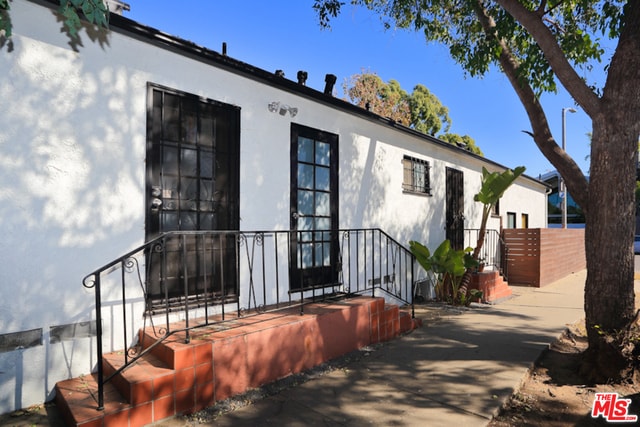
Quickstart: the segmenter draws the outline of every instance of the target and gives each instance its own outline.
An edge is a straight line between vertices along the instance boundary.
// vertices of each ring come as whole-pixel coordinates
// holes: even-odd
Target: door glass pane
[[[190,200],[193,201],[198,201],[198,180],[190,178],[181,178],[180,199],[184,201]]]
[[[190,144],[196,144],[197,128],[197,114],[194,108],[194,106],[189,103],[185,103],[185,107],[183,110],[182,130],[183,136],[183,142]]]
[[[197,164],[198,166],[197,157],[197,151],[193,149],[181,149],[181,171],[182,175],[197,176]]]
[[[298,268],[309,268],[313,266],[313,246],[310,244],[299,244],[299,251]]]
[[[302,137],[299,137],[298,142],[298,161],[309,163],[314,163],[314,141],[310,139]]]
[[[298,164],[298,188],[314,189],[314,168],[312,165],[302,164]]]
[[[300,217],[298,220],[298,230],[305,231],[309,232],[302,232],[298,233],[298,238],[300,242],[307,242],[312,241],[313,236],[313,232],[307,231],[313,229],[313,219],[308,217]]]
[[[314,264],[316,267],[325,266],[330,266],[330,243],[317,243],[313,246],[315,246],[315,253]]]
[[[206,179],[200,179],[200,202],[209,202],[213,200],[213,181]]]
[[[213,177],[214,165],[214,159],[213,152],[209,151],[201,150],[200,153],[200,176],[203,177],[209,178]]]
[[[329,230],[330,228],[330,218],[316,218],[315,221],[315,229],[318,230]]]
[[[193,200],[185,199],[179,201],[179,207],[181,211],[195,211],[198,209],[198,205],[197,201]]]
[[[315,215],[325,216],[329,216],[330,212],[330,197],[329,193],[316,192],[316,200]]]
[[[331,265],[331,255],[330,257],[331,244],[330,242],[326,242],[324,243],[323,244],[323,266],[327,267]]]
[[[200,229],[205,230],[210,230],[214,229],[213,215],[206,213],[202,214],[202,212],[199,216],[200,224]]]
[[[162,194],[161,196],[163,201],[162,208],[163,210],[170,209],[176,209],[177,207],[175,202],[178,197],[178,183],[179,181],[177,176],[164,175],[162,179]]]
[[[178,97],[174,95],[165,94],[163,113],[163,139],[170,141],[179,141],[180,127],[180,112],[179,108],[180,102]]]
[[[307,217],[299,217],[297,223],[298,227],[297,229],[301,231],[313,230],[313,218]]]
[[[178,175],[179,171],[178,164],[178,148],[166,145],[162,148],[162,160],[163,162],[162,169],[163,174]]]
[[[327,143],[316,141],[316,146],[315,163],[319,165],[328,166],[330,165],[330,145]]]
[[[181,212],[180,217],[180,229],[183,231],[189,231],[198,229],[197,217],[197,213],[193,212]]]
[[[211,147],[213,145],[214,133],[215,119],[212,115],[212,108],[208,106],[203,108],[202,113],[200,120],[200,130],[198,144],[201,146]]]
[[[297,200],[298,207],[298,214],[303,215],[313,215],[314,211],[314,191],[306,191],[298,190],[298,202]]]
[[[199,208],[200,212],[205,212],[209,214],[213,213],[215,208],[214,203],[212,202],[206,201],[202,201],[202,199],[199,203]],[[206,230],[208,229],[206,228],[202,228]]]
[[[330,190],[330,178],[329,168],[321,167],[315,167],[316,176],[315,183],[315,188],[319,190],[328,191]]]
[[[178,216],[177,212],[166,211],[162,213],[163,231],[175,231],[179,229]]]

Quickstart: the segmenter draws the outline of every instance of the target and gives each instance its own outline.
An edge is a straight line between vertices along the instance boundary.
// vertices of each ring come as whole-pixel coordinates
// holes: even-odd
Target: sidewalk
[[[401,338],[361,352],[361,357],[341,368],[219,417],[205,423],[175,419],[154,424],[165,427],[204,425],[227,426],[323,426],[327,425],[410,426],[485,426],[522,380],[527,370],[549,344],[570,324],[583,317],[583,290],[587,270],[567,277],[541,289],[513,286],[514,298],[497,305],[468,308],[443,307],[428,304],[416,307],[416,317],[425,319],[423,327]]]

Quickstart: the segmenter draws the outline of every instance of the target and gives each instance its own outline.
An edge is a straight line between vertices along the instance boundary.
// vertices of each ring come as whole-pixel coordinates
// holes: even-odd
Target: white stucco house
[[[268,304],[287,299],[294,291],[306,295],[338,280],[337,253],[341,251],[335,230],[378,229],[404,246],[416,239],[433,248],[446,238],[463,239],[463,230],[480,227],[481,206],[472,200],[480,185],[482,167],[499,171],[506,167],[397,124],[331,96],[331,88],[313,88],[115,15],[105,38],[93,41],[82,32],[84,45],[73,51],[55,16],[55,2],[18,0],[12,1],[13,47],[0,50],[0,214],[0,260],[0,414],[51,399],[55,382],[96,369],[95,289],[83,286],[83,277],[164,233],[203,230],[297,232],[295,239],[280,243],[285,253],[300,261],[277,273],[282,279],[277,290],[257,289],[232,273],[237,262],[236,237],[219,239],[211,255],[219,267],[213,279],[231,281],[234,295],[243,301],[254,291]],[[506,193],[488,228],[547,226],[547,186],[534,178],[523,176]],[[144,323],[144,314],[166,290],[164,285],[143,281],[124,308],[133,333]],[[115,319],[123,309],[118,293],[105,288],[101,308],[104,318],[103,347],[118,349],[121,341]],[[147,258],[146,273],[157,268]],[[188,258],[188,244],[179,247]],[[164,269],[155,276],[171,276]],[[149,252],[138,256],[143,264]],[[185,282],[202,276],[194,273]]]

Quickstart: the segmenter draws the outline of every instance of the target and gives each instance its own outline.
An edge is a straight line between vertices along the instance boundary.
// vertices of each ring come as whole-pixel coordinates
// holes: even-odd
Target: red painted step
[[[203,409],[217,401],[315,366],[323,362],[370,344],[390,340],[419,326],[419,322],[408,313],[393,305],[386,305],[382,298],[360,297],[344,301],[314,304],[305,307],[305,314],[301,316],[298,309],[243,318],[230,322],[230,327],[217,325],[192,331],[190,342],[186,345],[184,334],[171,337],[157,346],[133,365],[117,375],[105,387],[104,411],[97,411],[97,383],[95,375],[88,375],[56,383],[56,402],[68,426],[97,427],[123,425],[133,427],[146,425],[178,414],[191,413]],[[120,352],[104,355],[103,362],[105,377],[123,366],[124,354]],[[156,340],[153,330],[140,331],[140,340],[143,348]]]
[[[471,288],[481,290],[483,293],[482,301],[486,303],[495,303],[512,296],[512,291],[508,284],[500,274],[498,271],[485,271],[473,275],[472,278]]]

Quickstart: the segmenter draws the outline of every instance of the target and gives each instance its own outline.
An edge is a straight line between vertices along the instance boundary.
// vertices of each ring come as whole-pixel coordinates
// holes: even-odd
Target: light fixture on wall
[[[280,103],[276,101],[273,102],[270,102],[268,105],[268,111],[273,113],[279,110]]]
[[[287,111],[291,117],[295,117],[298,112],[298,107],[291,107],[287,105],[277,101],[273,101],[268,104],[268,111],[273,113],[278,112],[281,116],[285,116]]]

